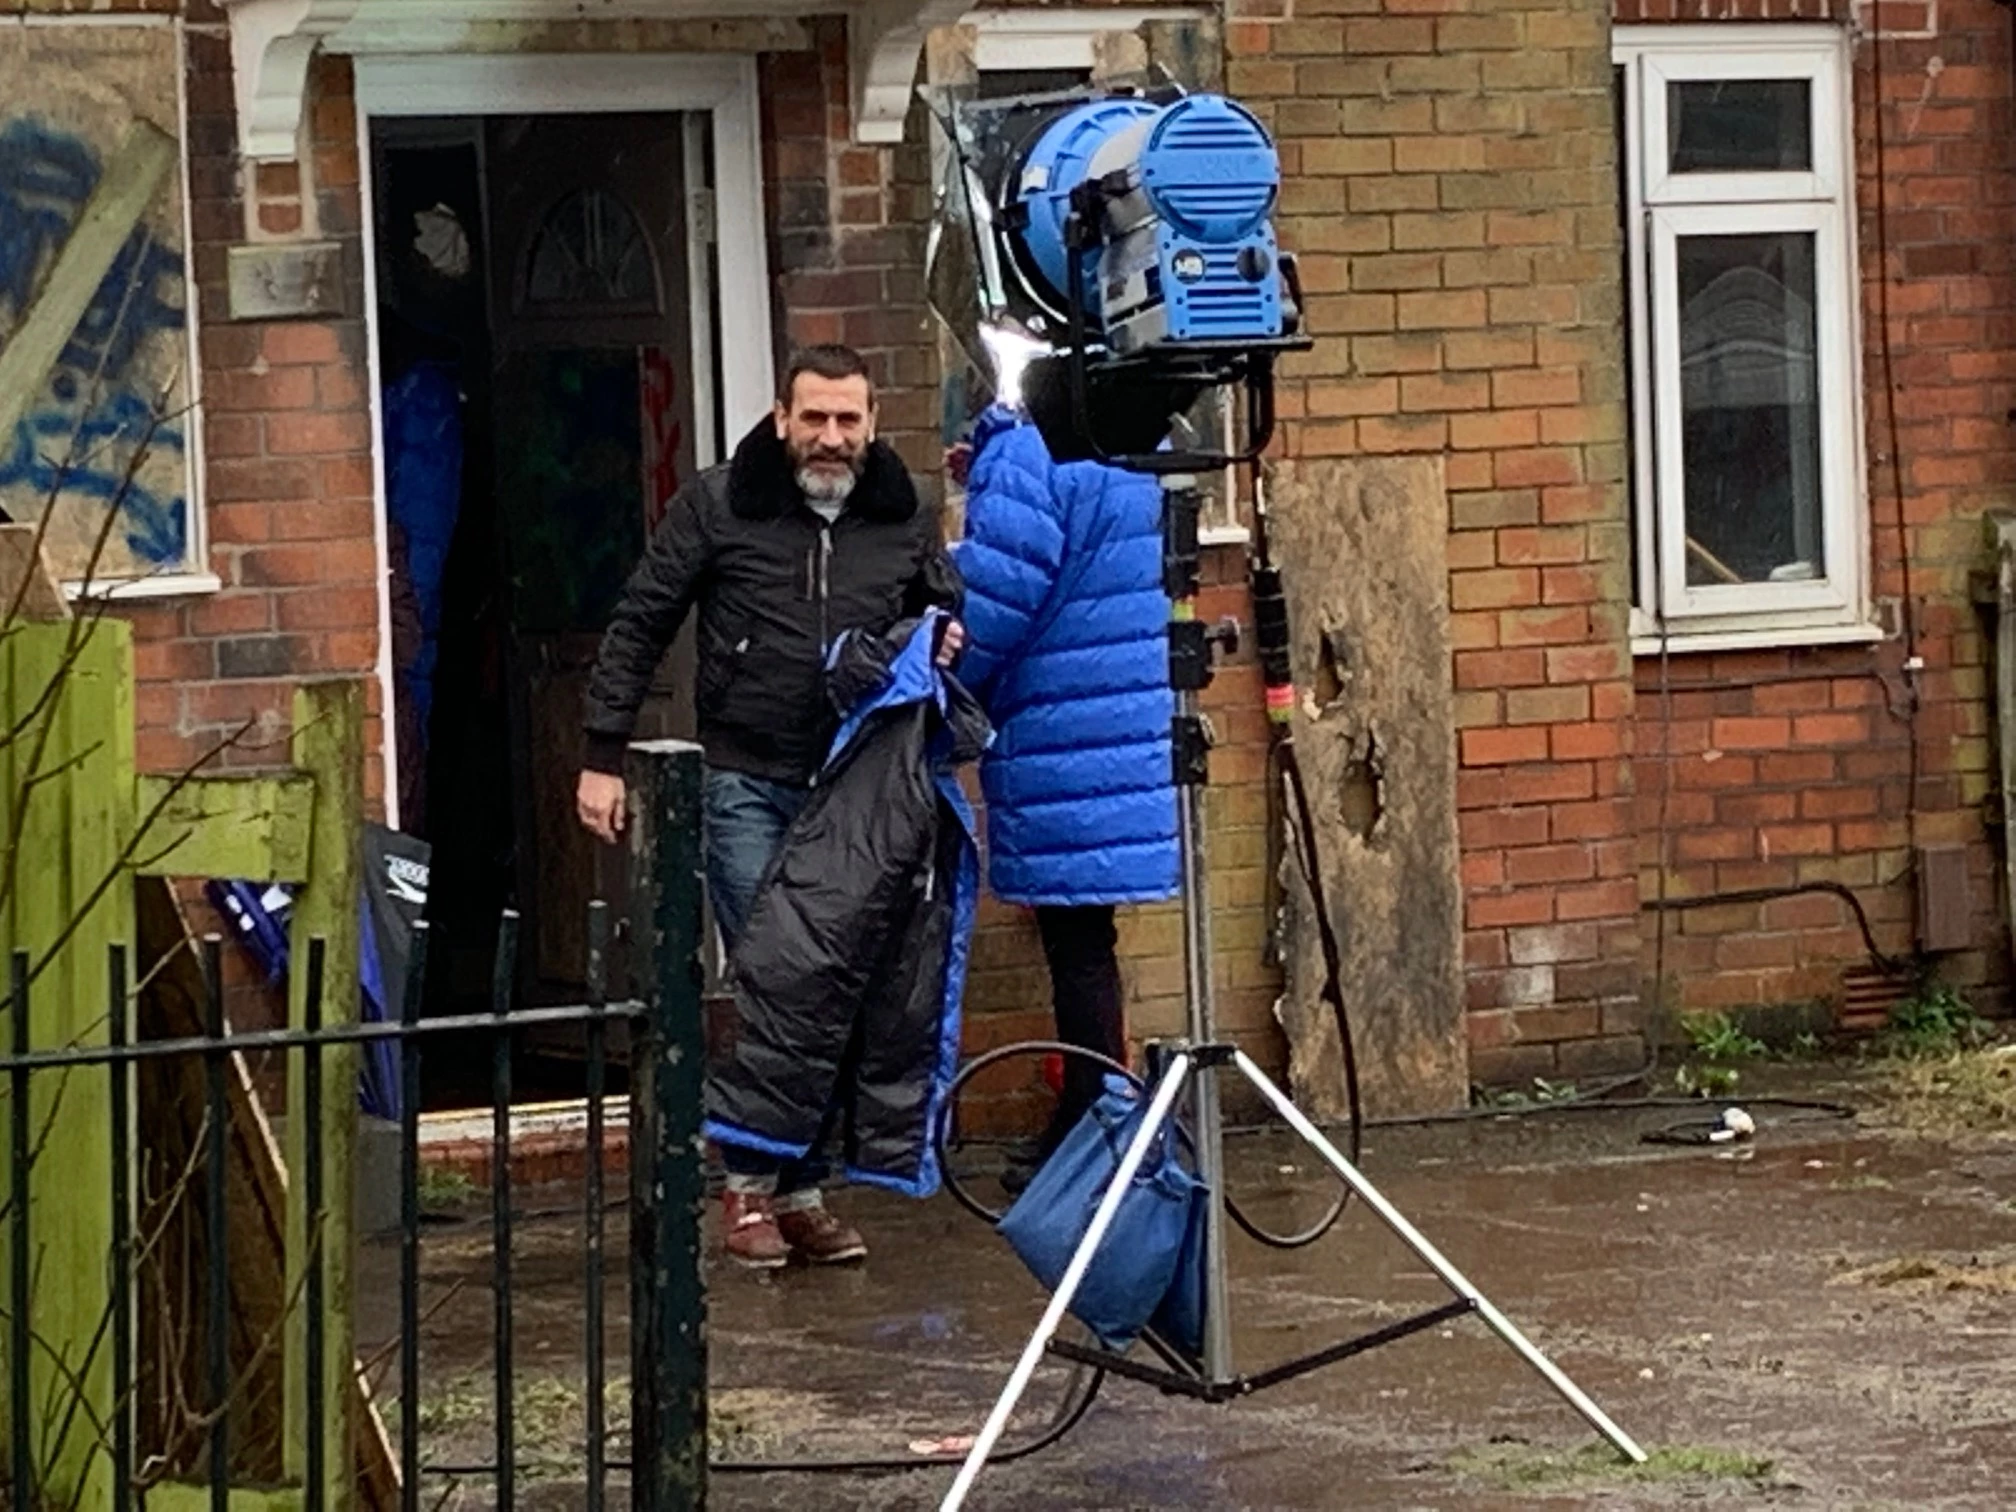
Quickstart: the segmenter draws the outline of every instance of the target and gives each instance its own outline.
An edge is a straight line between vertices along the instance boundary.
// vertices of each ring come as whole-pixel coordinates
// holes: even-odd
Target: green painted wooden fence
[[[354,679],[305,685],[293,704],[292,772],[251,776],[137,774],[134,767],[134,673],[130,627],[116,619],[93,616],[0,627],[0,961],[26,951],[32,980],[26,1047],[34,1051],[106,1044],[107,947],[134,942],[136,878],[212,876],[297,884],[293,936],[327,940],[325,1024],[356,1016],[365,684]],[[11,1190],[12,1137],[0,1170],[0,1205],[28,1202],[31,1322],[36,1341],[28,1369],[28,1415],[45,1499],[90,1512],[113,1506],[107,1426],[131,1404],[118,1399],[106,1335],[113,1312],[111,1075],[99,1069],[36,1074],[27,1091],[33,1162],[26,1193]],[[357,1124],[354,1097],[331,1095],[321,1109],[327,1209],[320,1224],[324,1261],[326,1508],[346,1512],[374,1481],[341,1446],[362,1445],[352,1312],[352,1153]],[[305,1319],[290,1306],[283,1345],[286,1471],[298,1483],[306,1455]],[[287,1192],[286,1297],[294,1298],[310,1225],[298,1190]],[[355,1047],[326,1053],[323,1084],[334,1089],[355,1086]],[[287,1167],[297,1170],[306,1121],[287,1124]],[[301,1026],[303,973],[295,972],[289,1018]],[[9,1224],[0,1223],[0,1278],[10,1274]],[[300,1107],[299,1057],[290,1057],[290,1107]],[[12,1419],[12,1401],[0,1415],[0,1437]],[[12,1371],[0,1370],[1,1399]]]

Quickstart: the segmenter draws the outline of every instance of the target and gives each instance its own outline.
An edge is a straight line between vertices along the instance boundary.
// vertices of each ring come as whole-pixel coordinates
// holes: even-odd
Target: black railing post
[[[705,1060],[701,968],[701,752],[695,745],[670,741],[633,745],[629,752],[631,933],[645,1010],[632,1043],[630,1112],[633,1512],[697,1512],[705,1506],[707,1470],[705,1297],[702,1277],[701,1224],[705,1193],[700,1134]]]

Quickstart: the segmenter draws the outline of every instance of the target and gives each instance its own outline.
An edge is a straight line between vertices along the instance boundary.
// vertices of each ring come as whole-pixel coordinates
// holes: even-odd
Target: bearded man
[[[823,685],[828,646],[851,629],[878,634],[933,607],[957,611],[961,592],[936,517],[893,448],[876,438],[875,385],[860,354],[842,345],[803,349],[790,363],[774,411],[743,438],[729,462],[703,472],[679,490],[627,586],[602,642],[587,694],[586,756],[576,795],[579,819],[598,838],[613,844],[626,824],[623,755],[654,672],[692,605],[699,605],[696,722],[705,753],[704,838],[708,891],[730,958],[765,872],[799,811],[837,729]],[[861,1235],[825,1210],[821,1193],[828,1128],[799,1161],[725,1147],[724,1245],[730,1258],[758,1269],[783,1265],[794,1255],[816,1264],[858,1260],[867,1252]],[[940,643],[939,660],[949,665],[964,639],[954,620]]]

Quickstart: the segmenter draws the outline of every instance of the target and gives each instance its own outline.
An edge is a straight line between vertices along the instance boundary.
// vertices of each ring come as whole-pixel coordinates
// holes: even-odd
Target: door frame
[[[386,712],[382,745],[388,823],[399,827],[391,627],[389,537],[383,442],[371,122],[374,118],[678,112],[710,117],[713,150],[712,277],[703,258],[689,257],[689,323],[693,364],[696,464],[704,468],[721,459],[725,441],[712,420],[718,406],[727,429],[772,407],[774,391],[770,281],[767,261],[757,62],[751,54],[371,54],[353,57],[361,181],[362,241],[379,589],[379,679]],[[690,232],[701,230],[710,216],[691,171],[700,165],[697,132],[685,132]],[[739,340],[712,343],[717,310],[734,310]]]

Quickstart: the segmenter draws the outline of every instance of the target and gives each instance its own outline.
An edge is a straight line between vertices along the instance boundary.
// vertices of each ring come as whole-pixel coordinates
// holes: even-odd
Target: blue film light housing
[[[1021,234],[1050,301],[1068,301],[1073,217],[1100,217],[1098,258],[1080,257],[1080,297],[1089,321],[1116,356],[1168,343],[1266,340],[1284,335],[1285,315],[1279,253],[1269,218],[1281,185],[1278,155],[1265,129],[1249,111],[1222,96],[1199,94],[1161,105],[1136,96],[1087,101],[1054,120],[1029,148],[1015,183],[1003,186],[1027,208]],[[1098,189],[1098,209],[1087,204],[1087,185]]]
[[[1273,363],[1284,352],[1306,349],[1292,264],[1277,244],[1272,219],[1282,184],[1278,152],[1264,125],[1251,111],[1224,96],[1158,87],[1074,92],[1009,100],[953,99],[943,111],[953,171],[942,189],[932,299],[957,332],[972,311],[981,329],[1008,333],[1049,350],[1026,363],[1021,397],[1054,448],[1159,472],[1217,468],[1257,457],[1273,431]],[[1219,387],[1246,392],[1245,445],[1237,451],[1188,451],[1162,444],[1177,419]]]

